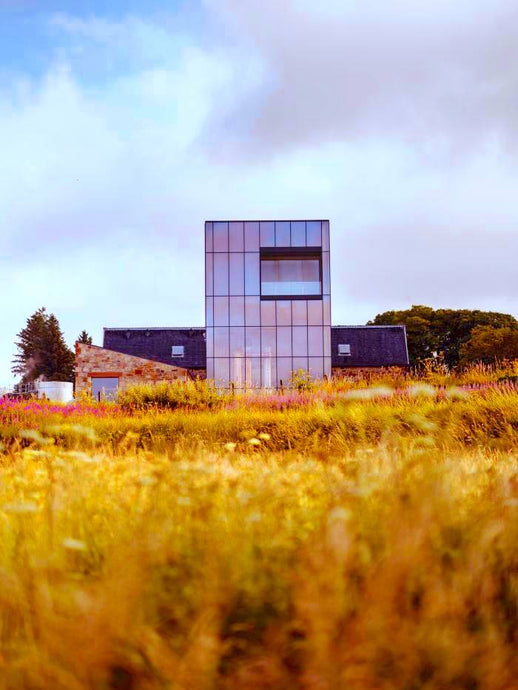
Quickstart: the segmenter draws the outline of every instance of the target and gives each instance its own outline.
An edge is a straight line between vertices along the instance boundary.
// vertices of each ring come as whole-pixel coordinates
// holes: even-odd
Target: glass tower
[[[304,370],[316,379],[331,376],[331,320],[329,220],[298,220],[294,221],[207,221],[205,225],[207,376],[220,387],[253,388],[274,388],[288,384],[294,371]]]

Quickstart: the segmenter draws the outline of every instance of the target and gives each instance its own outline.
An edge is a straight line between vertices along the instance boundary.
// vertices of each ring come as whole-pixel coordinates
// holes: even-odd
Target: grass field
[[[511,376],[476,369],[457,379],[436,373],[416,382],[408,378],[334,383],[271,395],[219,396],[202,386],[138,390],[122,396],[118,406],[81,401],[65,406],[35,401],[0,403],[0,690],[170,689],[424,689],[507,690],[518,687],[518,391]]]

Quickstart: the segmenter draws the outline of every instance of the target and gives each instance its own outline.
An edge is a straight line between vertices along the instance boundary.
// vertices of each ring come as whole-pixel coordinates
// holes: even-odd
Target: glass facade
[[[253,388],[276,388],[289,383],[294,371],[304,369],[317,379],[331,376],[331,315],[329,241],[329,221],[220,221],[205,223],[207,375],[220,387]]]

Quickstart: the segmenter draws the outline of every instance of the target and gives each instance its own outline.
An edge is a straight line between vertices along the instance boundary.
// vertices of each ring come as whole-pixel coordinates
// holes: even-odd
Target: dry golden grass
[[[242,405],[213,412],[145,412],[129,415],[108,407],[101,415],[83,407],[72,414],[20,406],[3,411],[0,479],[0,690],[191,689],[417,690],[424,689],[506,690],[518,687],[518,459],[518,392],[509,387],[476,393],[446,395],[424,390],[411,395],[353,397],[332,405],[317,400],[281,410]]]

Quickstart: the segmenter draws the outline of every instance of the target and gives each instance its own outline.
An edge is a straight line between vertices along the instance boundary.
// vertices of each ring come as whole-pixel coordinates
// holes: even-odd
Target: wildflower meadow
[[[459,375],[430,371],[419,377],[401,373],[317,384],[303,380],[280,392],[220,393],[204,382],[143,386],[121,393],[117,403],[95,403],[86,397],[66,406],[38,400],[0,400],[0,690],[179,689],[417,690],[421,689],[506,690],[518,687],[518,396],[515,365],[500,369],[475,367]]]

